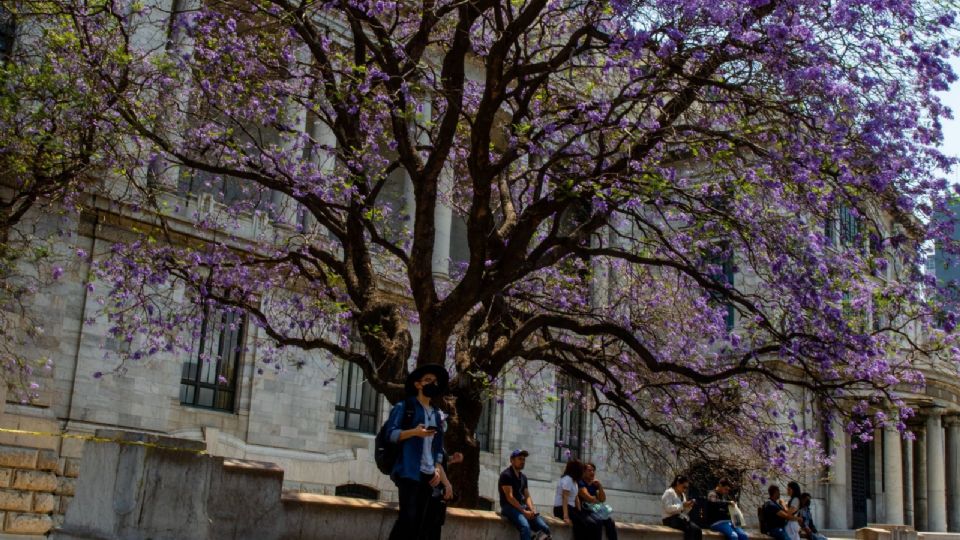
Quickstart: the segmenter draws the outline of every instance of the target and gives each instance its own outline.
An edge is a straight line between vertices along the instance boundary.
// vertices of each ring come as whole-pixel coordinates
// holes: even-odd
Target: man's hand
[[[462,462],[464,458],[463,454],[459,452],[455,452],[449,457],[448,462],[449,465],[457,464]]]
[[[410,435],[423,438],[434,435],[437,431],[428,429],[424,424],[421,424],[409,431],[413,432]]]
[[[535,514],[536,513],[531,510],[525,510],[521,513],[529,520],[535,519],[534,518]]]
[[[452,485],[447,481],[444,485],[444,494],[443,496],[444,500],[449,501],[453,499],[453,490]]]
[[[683,507],[688,510],[694,506],[695,502],[694,500],[687,500],[683,502]]]
[[[429,483],[430,487],[435,487],[439,485],[441,483],[442,479],[441,474],[439,470],[436,470],[434,475],[431,479]]]

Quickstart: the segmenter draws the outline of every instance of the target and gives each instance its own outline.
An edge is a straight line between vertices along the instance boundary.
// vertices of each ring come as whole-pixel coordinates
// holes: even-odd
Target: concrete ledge
[[[95,431],[95,437],[105,439],[109,439],[121,443],[128,442],[141,443],[145,447],[157,447],[165,450],[204,451],[206,448],[206,443],[202,441],[187,440],[147,433],[118,430],[104,429],[99,429]]]
[[[340,538],[355,540],[378,540],[387,538],[397,515],[397,504],[368,500],[283,490],[283,469],[271,463],[215,457],[182,449],[198,448],[203,443],[129,432],[98,432],[99,436],[114,434],[118,440],[87,442],[73,500],[61,496],[60,503],[70,502],[64,523],[54,531],[54,538],[66,540],[262,540],[314,540]],[[516,539],[516,529],[495,512],[450,508],[442,536],[449,539],[489,540]],[[624,540],[682,540],[682,532],[660,525],[652,524],[618,523],[618,536]],[[893,531],[879,525],[856,531],[856,540],[960,540],[960,535],[925,535],[899,528]],[[556,540],[572,540],[572,530],[556,518],[544,516]],[[823,531],[831,538],[852,538],[850,531]],[[706,530],[703,535],[711,540],[721,540],[721,535]],[[753,540],[770,539],[751,529],[750,535]],[[128,441],[151,442],[150,446],[130,445]],[[540,510],[545,514],[553,509],[541,505]]]

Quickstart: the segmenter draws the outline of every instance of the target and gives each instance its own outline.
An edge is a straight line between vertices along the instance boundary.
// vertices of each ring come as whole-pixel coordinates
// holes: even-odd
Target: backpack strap
[[[403,414],[400,426],[400,430],[406,430],[414,427],[414,419],[416,411],[416,405],[413,397],[407,397],[403,402]]]

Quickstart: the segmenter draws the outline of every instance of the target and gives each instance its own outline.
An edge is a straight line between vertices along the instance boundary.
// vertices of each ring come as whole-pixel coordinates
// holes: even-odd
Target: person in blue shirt
[[[434,401],[445,393],[449,382],[449,376],[444,367],[436,364],[428,364],[417,368],[408,375],[405,386],[408,398],[394,405],[387,421],[387,429],[391,441],[400,444],[400,453],[390,477],[398,487],[399,514],[390,535],[390,540],[420,540],[437,517],[428,515],[435,506],[428,504],[436,486],[444,485],[444,498],[452,498],[453,491],[442,466],[444,459],[443,436],[444,432],[443,417]],[[411,427],[404,429],[403,422],[405,409],[410,406],[415,408]]]
[[[810,493],[802,493],[800,497],[800,508],[798,514],[800,521],[801,533],[801,537],[811,540],[828,540],[825,536],[821,535],[814,523],[811,508],[811,504],[812,498]]]
[[[584,505],[591,505],[600,504],[605,506],[606,500],[606,495],[602,485],[596,478],[596,465],[591,462],[584,463],[584,472],[583,477],[578,484],[580,489],[579,494],[581,501]],[[590,518],[597,523],[606,531],[607,540],[617,540],[618,537],[614,520],[610,517],[608,512],[601,514],[592,511]],[[609,506],[605,509],[609,510]]]

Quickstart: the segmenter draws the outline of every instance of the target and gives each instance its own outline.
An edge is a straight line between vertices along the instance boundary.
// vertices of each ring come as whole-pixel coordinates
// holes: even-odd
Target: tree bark
[[[472,388],[454,389],[451,398],[456,403],[448,420],[448,425],[445,437],[445,447],[448,453],[461,452],[464,457],[463,463],[452,465],[448,468],[448,475],[458,498],[452,505],[464,508],[478,508],[479,494],[480,450],[475,436],[476,430],[482,411],[483,403],[480,399],[478,389]]]

